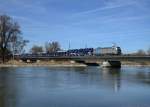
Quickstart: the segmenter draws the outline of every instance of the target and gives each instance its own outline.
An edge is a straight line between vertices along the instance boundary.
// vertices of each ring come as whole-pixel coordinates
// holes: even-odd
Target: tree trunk
[[[2,63],[5,63],[5,49],[2,49]]]

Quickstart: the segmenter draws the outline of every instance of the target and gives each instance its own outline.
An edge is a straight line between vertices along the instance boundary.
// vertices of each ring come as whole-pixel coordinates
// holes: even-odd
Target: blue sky
[[[70,41],[71,48],[84,48],[86,44],[88,48],[89,47],[99,47],[112,46],[112,43],[115,43],[123,48],[123,52],[133,52],[139,49],[146,49],[150,47],[150,0],[0,0],[0,14],[5,14],[9,15],[19,22],[24,38],[29,40],[30,42],[27,47],[27,51],[33,44],[44,45],[45,42],[59,41],[63,49],[68,49],[68,45]]]

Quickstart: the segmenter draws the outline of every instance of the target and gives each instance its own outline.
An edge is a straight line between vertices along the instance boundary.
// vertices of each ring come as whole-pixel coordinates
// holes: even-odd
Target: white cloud
[[[120,8],[126,6],[128,6],[136,4],[136,2],[131,0],[124,0],[126,1],[120,0],[111,0],[113,1],[108,1],[103,4],[105,5],[94,9],[93,9],[81,12],[76,13],[71,16],[74,17],[82,16],[94,13],[101,11],[112,9]]]

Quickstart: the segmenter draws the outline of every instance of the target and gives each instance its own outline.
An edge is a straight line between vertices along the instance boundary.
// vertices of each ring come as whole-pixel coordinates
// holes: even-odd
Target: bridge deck
[[[20,57],[20,59],[25,60],[29,59],[30,60],[43,60],[47,59],[52,60],[52,59],[57,60],[55,59],[60,60],[84,60],[97,61],[101,61],[108,60],[112,61],[110,60],[115,61],[113,60],[118,61],[150,61],[150,56],[125,56],[121,55],[123,56],[65,56],[61,57],[55,56],[56,57],[41,56],[28,56]]]

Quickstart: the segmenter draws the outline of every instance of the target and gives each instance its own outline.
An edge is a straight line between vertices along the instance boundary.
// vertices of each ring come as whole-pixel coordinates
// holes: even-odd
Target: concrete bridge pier
[[[120,68],[121,66],[121,62],[119,61],[106,61],[102,62],[102,65],[100,66],[105,67],[116,68]]]

